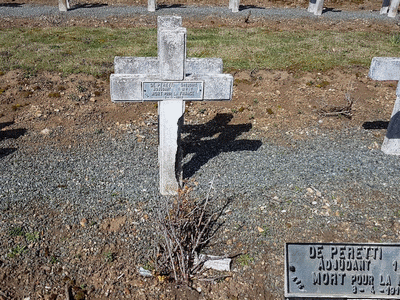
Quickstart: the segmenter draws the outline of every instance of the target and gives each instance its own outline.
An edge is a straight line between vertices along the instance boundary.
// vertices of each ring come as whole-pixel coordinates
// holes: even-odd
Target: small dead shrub
[[[189,284],[193,275],[200,270],[202,266],[194,264],[194,260],[197,255],[207,244],[214,235],[220,224],[217,221],[222,212],[223,208],[213,210],[212,200],[209,197],[212,186],[211,184],[210,190],[205,200],[195,200],[190,197],[191,188],[186,187],[179,191],[178,197],[172,198],[165,198],[157,209],[158,225],[161,231],[161,240],[157,248],[155,262],[155,271],[161,275],[167,275],[173,278],[177,282]]]

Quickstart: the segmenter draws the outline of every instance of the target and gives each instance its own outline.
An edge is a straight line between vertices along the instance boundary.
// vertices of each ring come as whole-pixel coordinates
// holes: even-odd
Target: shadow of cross
[[[195,154],[183,166],[183,178],[189,178],[212,158],[223,152],[250,151],[256,151],[263,143],[259,140],[249,140],[243,139],[237,140],[236,138],[245,132],[249,132],[252,127],[252,123],[243,124],[229,125],[229,123],[233,117],[233,114],[217,114],[214,119],[211,120],[205,124],[195,125],[187,125],[183,126],[183,133],[188,133],[188,135],[182,139],[183,156],[190,154]]]
[[[132,57],[116,57],[114,61],[115,74],[111,75],[110,79],[111,101],[116,102],[131,102],[158,101],[159,127],[159,149],[158,153],[160,184],[160,194],[165,195],[175,195],[182,182],[182,151],[179,146],[185,108],[185,100],[196,101],[232,100],[233,77],[229,74],[222,74],[222,60],[217,58],[186,58],[186,28],[182,27],[182,17],[170,16],[159,16],[157,20],[158,29],[157,33],[158,57],[154,58]]]
[[[396,91],[396,99],[389,123],[384,141],[382,145],[381,149],[385,154],[400,155],[400,86],[398,83]],[[400,81],[400,58],[382,57],[374,57],[372,60],[368,76],[372,79],[381,81],[388,80],[393,80]]]

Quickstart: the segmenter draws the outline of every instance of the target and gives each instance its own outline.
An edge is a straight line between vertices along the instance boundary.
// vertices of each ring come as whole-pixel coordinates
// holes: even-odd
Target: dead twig
[[[343,116],[350,119],[352,118],[353,114],[352,110],[353,100],[350,95],[350,94],[347,93],[345,97],[348,105],[342,106],[331,107],[326,109],[321,109],[317,111],[318,114],[323,117],[339,116]]]

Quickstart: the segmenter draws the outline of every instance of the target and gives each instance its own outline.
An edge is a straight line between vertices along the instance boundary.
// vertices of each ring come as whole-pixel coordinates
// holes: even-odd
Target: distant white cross
[[[396,99],[389,124],[387,130],[381,149],[385,154],[400,155],[400,86],[398,83],[396,91]],[[400,81],[400,58],[380,57],[376,57],[372,59],[369,74],[369,78],[382,81],[387,80],[393,80]]]
[[[180,136],[183,123],[183,117],[185,109],[185,100],[200,101],[231,100],[232,96],[233,78],[231,74],[222,74],[222,60],[217,58],[186,58],[186,28],[182,28],[182,17],[169,16],[159,17],[158,22],[158,57],[116,57],[114,62],[115,74],[112,74],[110,79],[111,97],[112,102],[131,102],[158,101],[159,127],[159,146],[160,192],[164,195],[172,195],[177,194],[178,189],[181,185],[182,175],[182,152],[180,148]]]

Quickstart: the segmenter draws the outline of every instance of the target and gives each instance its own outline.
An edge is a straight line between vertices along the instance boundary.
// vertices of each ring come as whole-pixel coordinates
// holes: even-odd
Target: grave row
[[[380,12],[380,14],[386,14],[389,15],[387,16],[392,18],[396,17],[400,1],[400,0],[383,0],[382,6]],[[312,14],[316,15],[321,15],[323,11],[324,0],[311,0],[309,1],[308,12],[314,13]]]
[[[218,58],[186,58],[186,28],[182,28],[182,18],[175,16],[159,16],[157,20],[157,35],[158,57],[115,57],[114,64],[115,73],[110,76],[110,93],[112,102],[135,102],[158,101],[159,127],[159,147],[158,151],[159,161],[160,193],[164,195],[175,195],[181,186],[182,180],[182,164],[181,133],[185,108],[185,101],[211,101],[232,100],[233,76],[229,74],[222,74],[223,67],[222,60]],[[385,139],[382,146],[382,151],[387,154],[400,155],[400,84],[396,91],[397,97]],[[387,58],[377,57],[372,60],[369,77],[375,80],[400,80],[400,58]]]
[[[70,8],[69,0],[58,0],[59,7],[59,11],[64,12],[68,11]],[[238,12],[239,10],[240,0],[229,0],[229,9],[233,11],[231,12]],[[156,0],[148,0],[148,4],[147,8],[149,12],[155,12],[157,7],[157,5]]]
[[[392,18],[396,17],[400,1],[400,0],[383,0],[382,7],[379,14],[386,14]],[[321,15],[323,11],[324,0],[310,0],[309,5],[307,10],[315,15]],[[239,12],[240,0],[229,0],[229,9],[233,12]],[[70,7],[69,0],[58,0],[59,6],[59,11],[66,12]],[[147,8],[149,12],[155,12],[157,7],[156,0],[148,0],[148,4]]]

